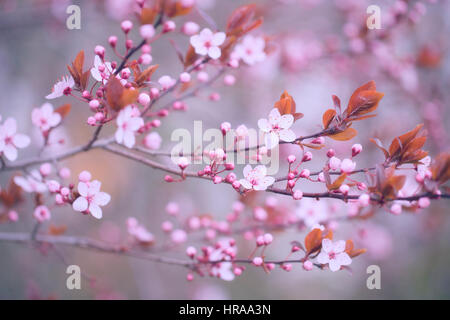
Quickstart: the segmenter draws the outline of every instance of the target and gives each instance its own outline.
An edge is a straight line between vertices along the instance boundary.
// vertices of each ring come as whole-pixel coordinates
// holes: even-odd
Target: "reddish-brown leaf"
[[[69,113],[71,109],[71,104],[67,103],[69,104],[65,104],[57,108],[55,111],[56,112],[60,114],[62,119],[64,119]]]
[[[350,128],[345,129],[344,131],[329,135],[329,137],[335,140],[341,141],[345,141],[350,140],[353,138],[357,135],[357,131],[355,129],[348,127]]]
[[[278,109],[281,115],[288,114],[294,115],[293,116],[295,121],[303,117],[303,113],[297,113],[296,110],[296,104],[293,98],[286,92],[288,91],[284,91],[279,100],[275,103],[274,108]]]
[[[336,114],[336,111],[332,109],[329,109],[325,111],[322,118],[324,129],[327,129],[333,120]]]
[[[319,229],[315,228],[307,234],[304,241],[305,243],[305,247],[308,254],[312,254],[311,253],[320,249],[322,238],[322,231]]]

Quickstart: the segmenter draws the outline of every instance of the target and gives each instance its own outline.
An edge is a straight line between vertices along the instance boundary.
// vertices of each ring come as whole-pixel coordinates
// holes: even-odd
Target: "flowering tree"
[[[314,55],[311,49],[304,55],[298,50],[289,49],[289,37],[266,36],[258,29],[262,25],[261,8],[253,4],[242,6],[230,12],[225,26],[217,26],[203,12],[207,27],[188,20],[178,29],[177,20],[196,12],[195,1],[184,0],[150,1],[137,0],[135,4],[137,21],[123,20],[120,25],[123,35],[119,37],[111,35],[108,40],[110,51],[101,45],[94,46],[94,61],[88,62],[82,49],[67,67],[68,73],[54,84],[43,105],[31,111],[31,120],[42,136],[42,149],[36,157],[22,158],[20,152],[32,142],[15,118],[5,118],[0,127],[1,174],[10,176],[10,184],[1,188],[0,199],[2,204],[1,223],[14,223],[21,219],[34,219],[34,229],[23,232],[0,232],[0,241],[35,243],[37,248],[66,245],[144,259],[163,264],[177,265],[185,269],[187,281],[209,276],[229,281],[258,267],[268,273],[278,267],[288,272],[298,263],[306,272],[315,269],[333,272],[350,268],[355,258],[367,251],[341,235],[335,221],[358,221],[370,218],[378,211],[400,216],[403,211],[416,212],[428,207],[432,201],[446,201],[450,196],[445,185],[450,177],[450,154],[446,152],[431,154],[423,150],[428,137],[426,127],[431,130],[434,143],[440,144],[435,118],[395,137],[387,145],[375,137],[360,144],[356,143],[339,155],[329,143],[349,141],[358,136],[354,122],[377,122],[375,111],[381,114],[390,106],[383,105],[383,95],[368,76],[344,103],[335,95],[331,96],[333,107],[324,112],[321,119],[306,119],[287,90],[264,107],[268,118],[253,119],[260,139],[253,139],[250,128],[243,124],[233,127],[226,118],[217,130],[221,136],[215,144],[203,150],[189,145],[182,150],[162,151],[169,137],[161,137],[156,130],[175,113],[188,111],[187,101],[222,80],[224,86],[233,86],[236,80],[232,72],[251,67],[268,59],[276,46],[281,54],[280,67],[294,73],[305,63],[311,64],[327,55],[332,59],[340,52],[331,40],[326,53]],[[201,213],[181,219],[179,203],[171,202],[165,207],[170,218],[160,226],[167,237],[159,239],[151,233],[153,228],[128,215],[125,227],[130,239],[119,245],[112,245],[71,233],[70,225],[59,229],[49,222],[60,208],[71,207],[80,219],[102,219],[115,202],[108,192],[108,186],[95,179],[95,172],[85,171],[74,173],[62,164],[64,160],[96,149],[119,156],[165,174],[157,183],[170,185],[196,179],[215,188],[233,189],[238,198],[225,219]],[[388,39],[403,19],[416,20],[423,12],[420,1],[409,11],[407,1],[399,1],[392,9],[391,28],[372,36],[365,25],[346,24],[349,59],[366,59],[370,56],[383,56],[380,51],[389,49]],[[92,137],[83,144],[58,152],[47,152],[55,128],[63,126],[68,115],[78,111],[71,108],[69,99],[77,99],[93,112],[80,126],[92,126]],[[152,48],[165,38],[178,31],[189,40],[172,44],[183,70],[175,75],[165,74],[165,66],[152,63]],[[298,230],[283,259],[272,259],[270,249],[276,234],[288,229]],[[357,164],[358,157],[371,143],[378,147],[385,160],[364,168]],[[395,78],[399,60],[382,61],[380,70],[407,91],[410,84]],[[317,122],[317,130],[304,135],[296,134],[303,121]],[[433,54],[426,47],[415,64],[433,64]],[[332,214],[327,198],[344,204],[343,215]],[[33,213],[19,212],[23,201],[31,201],[34,205]],[[258,196],[265,193],[281,196],[261,202]],[[209,94],[210,104],[220,99],[219,92]],[[350,17],[355,9],[351,6],[341,9]],[[112,136],[104,134],[104,128],[115,128]],[[140,35],[139,43],[131,39],[133,33]],[[277,163],[278,170],[270,170],[269,164]],[[282,149],[295,146],[286,155]],[[248,242],[255,248],[246,253]],[[168,251],[176,251],[180,256],[175,258]],[[312,163],[322,168],[315,172]]]

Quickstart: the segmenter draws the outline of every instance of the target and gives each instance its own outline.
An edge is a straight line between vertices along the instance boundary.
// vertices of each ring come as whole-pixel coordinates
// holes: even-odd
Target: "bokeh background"
[[[395,137],[423,122],[430,133],[426,148],[433,156],[448,149],[450,73],[449,57],[450,5],[448,1],[291,0],[287,1],[254,0],[265,23],[256,33],[271,37],[271,54],[265,62],[233,72],[238,81],[232,88],[219,85],[188,102],[189,112],[172,114],[157,131],[163,138],[163,149],[170,150],[170,133],[177,128],[192,129],[194,120],[202,120],[204,128],[218,128],[223,121],[255,127],[258,119],[265,116],[285,89],[295,98],[298,110],[306,115],[293,129],[299,136],[319,131],[322,113],[332,105],[331,94],[337,94],[345,106],[353,90],[370,80],[376,80],[378,90],[385,93],[376,117],[354,125],[360,134],[353,141],[337,143],[326,139],[342,158],[348,156],[352,143],[361,143],[365,149],[358,160],[358,167],[366,167],[383,161],[383,156],[368,140],[375,136],[387,144]],[[65,247],[59,247],[60,254],[36,250],[30,245],[0,243],[0,299],[50,298],[69,299],[116,298],[135,299],[350,299],[354,298],[377,299],[450,298],[450,233],[448,201],[434,201],[428,210],[394,216],[382,209],[368,222],[339,222],[336,238],[353,238],[359,247],[367,247],[369,252],[352,263],[353,272],[305,272],[297,264],[289,274],[278,268],[270,274],[251,268],[233,282],[197,277],[193,283],[187,283],[185,269],[123,257]],[[18,118],[19,130],[30,135],[34,146],[20,152],[20,159],[36,155],[41,138],[31,123],[30,110],[43,104],[55,80],[66,73],[66,66],[81,48],[85,50],[88,64],[94,59],[93,49],[98,43],[107,47],[107,37],[113,34],[121,36],[120,21],[125,18],[135,19],[131,0],[82,1],[48,0],[1,0],[0,5],[0,111],[3,119],[10,116]],[[113,198],[100,221],[81,216],[69,208],[53,210],[52,224],[68,226],[68,234],[86,236],[118,244],[127,238],[125,218],[135,215],[158,239],[165,240],[159,226],[167,217],[164,208],[169,201],[179,202],[184,217],[199,213],[208,213],[217,217],[225,217],[237,195],[231,188],[195,180],[179,184],[162,183],[163,174],[98,150],[94,150],[63,162],[72,170],[73,180],[81,170],[89,170]],[[55,134],[66,141],[66,145],[47,148],[46,153],[59,152],[71,146],[83,144],[91,137],[93,129],[84,123],[89,113],[87,106],[69,98],[60,98],[54,105],[72,102],[72,112]],[[152,60],[160,65],[157,75],[170,74],[175,76],[183,70],[168,39],[174,39],[184,51],[188,45],[188,37],[174,33],[153,45]],[[239,0],[196,0],[202,11],[213,18],[220,28],[224,27],[227,17],[235,7],[248,2]],[[19,222],[0,224],[0,231],[29,232],[33,226],[31,200],[19,207]],[[303,238],[306,232],[292,231],[274,234],[276,241],[267,253],[274,258],[283,258],[289,250],[289,241]],[[64,259],[68,264],[77,264],[87,276],[96,279],[94,289],[85,278],[79,290],[67,291]],[[357,32],[365,23],[367,6],[375,3],[381,7],[382,30],[371,30],[363,39]],[[66,7],[72,3],[81,6],[82,30],[68,30],[65,25]],[[382,275],[382,290],[368,290],[366,268],[372,264],[380,265]],[[324,152],[313,152],[316,160],[307,167],[312,170],[320,169],[325,160]],[[208,26],[200,13],[176,20],[178,28],[187,19]],[[407,5],[406,17],[397,22],[391,13],[402,6],[399,1]],[[295,211],[293,200],[281,196],[278,202]],[[221,101],[211,102],[206,98],[213,90],[220,93]],[[327,204],[344,213],[346,207],[331,200]],[[185,257],[184,246],[168,255]],[[7,184],[10,173],[0,175],[1,187]],[[239,249],[245,256],[252,248],[243,243]],[[284,150],[282,156],[299,150]]]

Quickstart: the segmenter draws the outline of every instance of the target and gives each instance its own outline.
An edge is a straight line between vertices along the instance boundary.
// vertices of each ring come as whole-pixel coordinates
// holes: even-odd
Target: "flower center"
[[[336,252],[335,254],[332,250],[328,255],[329,255],[329,259],[332,260],[336,258]]]
[[[205,41],[204,46],[209,49],[210,48],[212,47],[212,43],[209,41]]]
[[[64,95],[70,95],[71,93],[71,88],[70,87],[66,87],[63,92]]]

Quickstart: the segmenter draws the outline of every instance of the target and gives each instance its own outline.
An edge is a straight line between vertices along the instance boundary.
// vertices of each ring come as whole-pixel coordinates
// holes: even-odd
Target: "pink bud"
[[[342,159],[341,165],[340,167],[342,172],[346,173],[350,173],[355,169],[356,165],[357,164],[350,159],[344,159],[343,161]]]
[[[128,34],[129,31],[133,28],[133,24],[132,22],[128,20],[124,20],[121,24],[121,27],[124,33],[127,34]]]
[[[303,169],[300,173],[299,177],[300,176],[302,178],[309,178],[310,174],[310,170],[306,169]]]
[[[145,93],[140,93],[138,98],[138,102],[144,106],[148,106],[149,105],[151,100],[149,95]]]
[[[168,221],[164,221],[161,226],[162,230],[165,232],[171,232],[173,230],[173,226],[172,222]]]
[[[104,57],[105,52],[105,48],[103,46],[97,45],[94,50],[95,54],[99,56],[99,57],[103,59]]]
[[[45,177],[46,176],[47,176],[51,173],[52,169],[52,167],[50,163],[45,163],[40,166],[40,171],[41,175]]]
[[[168,182],[173,182],[174,180],[170,175],[166,175],[164,178],[165,181]]]
[[[228,122],[223,122],[220,127],[223,135],[224,135],[229,131],[231,130],[231,124]]]
[[[370,201],[370,196],[367,194],[361,194],[358,199],[358,203],[363,207],[367,207],[369,205]]]
[[[233,182],[232,185],[234,189],[239,190],[240,188],[240,182],[236,180],[236,181]]]
[[[261,207],[256,207],[255,209],[254,207],[253,215],[254,219],[258,221],[263,221],[267,219],[268,215],[265,209]]]
[[[8,213],[8,219],[13,222],[19,221],[18,220],[19,218],[18,213],[14,210],[10,210]]]
[[[207,72],[202,71],[198,73],[197,76],[198,81],[204,83],[208,81],[209,80],[209,76]]]
[[[335,150],[333,149],[329,149],[327,152],[327,157],[330,158],[334,156],[335,156]]]
[[[302,162],[306,162],[311,160],[312,159],[312,155],[311,152],[308,151],[304,153],[302,160]]]
[[[209,97],[210,100],[213,101],[219,101],[220,99],[220,94],[216,92],[212,93],[211,93]]]
[[[233,273],[237,276],[240,276],[242,273],[242,268],[237,267],[233,269]]]
[[[318,137],[314,139],[310,142],[313,144],[324,144],[325,142],[325,138],[323,137]]]
[[[402,211],[402,206],[399,204],[393,204],[390,209],[390,212],[395,215],[400,215]]]
[[[84,182],[89,182],[92,178],[92,177],[90,172],[85,170],[80,173],[78,177],[79,181]]]
[[[163,28],[163,32],[165,33],[170,32],[174,30],[175,30],[176,26],[175,22],[170,20],[165,22],[164,21]]]
[[[53,193],[59,192],[60,188],[60,184],[55,180],[51,180],[47,182],[47,186],[50,192]]]
[[[313,268],[313,263],[311,261],[307,260],[303,263],[303,269],[307,271],[311,271]]]
[[[253,265],[257,266],[261,266],[263,263],[263,259],[260,257],[254,257],[252,261]]]
[[[118,40],[116,36],[112,35],[114,36],[110,36],[108,39],[108,44],[109,42],[110,46],[114,48],[116,46],[117,42],[117,40]]]
[[[69,195],[70,193],[70,192],[69,188],[65,187],[63,187],[62,189],[61,187],[60,194],[65,197]]]
[[[191,78],[190,74],[186,72],[182,72],[184,73],[181,73],[179,78],[181,83],[186,83],[190,82]]]
[[[301,200],[303,196],[303,192],[300,190],[295,190],[293,194],[293,199],[296,200]]]
[[[235,167],[233,163],[226,163],[225,165],[225,169],[229,171],[230,170],[234,170]]]
[[[256,239],[256,245],[259,247],[264,245],[264,237],[262,236],[258,236]]]
[[[160,93],[159,89],[157,88],[151,88],[150,91],[150,95],[151,99],[155,99],[159,97]]]
[[[145,24],[140,27],[140,33],[141,37],[147,40],[151,38],[155,35],[155,30],[153,26],[154,25],[149,24]]]
[[[198,24],[194,22],[190,21],[187,21],[183,26],[181,32],[188,36],[191,36],[197,33],[199,33],[198,32],[200,28]]]
[[[354,157],[359,154],[362,150],[362,148],[361,144],[354,144],[352,147],[352,157]]]
[[[214,184],[218,184],[222,182],[223,181],[222,177],[218,176],[216,176],[213,178],[213,182]]]
[[[65,167],[63,168],[59,171],[59,175],[62,179],[66,179],[70,178],[71,172],[69,168]]]
[[[422,197],[418,200],[418,204],[419,208],[427,208],[430,204],[430,199],[427,197]]]
[[[236,80],[236,78],[232,75],[226,75],[224,78],[224,84],[228,86],[231,86],[235,84]]]
[[[281,267],[282,269],[288,272],[292,270],[292,264],[288,263],[289,264],[283,264]]]
[[[287,185],[290,187],[288,188],[293,188],[295,186],[296,182],[295,180],[288,180]]]
[[[266,233],[266,235],[265,233],[263,237],[264,241],[264,244],[267,245],[271,244],[273,241],[273,237],[270,233]]]
[[[194,275],[192,273],[188,273],[186,277],[187,281],[193,281],[194,279]]]
[[[166,208],[165,209],[168,214],[172,216],[176,216],[179,212],[179,205],[175,202],[169,202],[166,206]]]
[[[89,102],[89,106],[90,108],[95,110],[96,109],[100,106],[100,104],[98,100],[94,99]]]
[[[197,253],[197,250],[194,248],[196,247],[190,246],[186,249],[186,253],[190,258],[194,258]]]
[[[88,116],[87,123],[89,125],[94,126],[96,123],[96,119],[94,117],[90,116],[89,118]]]
[[[295,155],[289,155],[287,158],[288,163],[291,164],[295,162],[296,160],[296,159]]]
[[[347,184],[342,184],[339,188],[340,192],[344,194],[344,195],[348,194],[350,188],[349,187]]]
[[[181,168],[179,169],[184,170],[189,164],[189,160],[185,157],[180,157],[177,162],[177,165]]]
[[[334,156],[329,159],[329,166],[331,170],[337,170],[339,169],[341,164],[341,160],[338,158]]]

